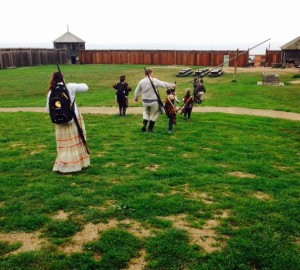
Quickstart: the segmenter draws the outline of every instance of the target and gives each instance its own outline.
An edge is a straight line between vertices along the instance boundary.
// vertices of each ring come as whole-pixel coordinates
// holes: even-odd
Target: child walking
[[[185,95],[183,99],[184,105],[183,110],[182,108],[181,114],[184,113],[184,119],[190,119],[193,107],[194,102],[194,98],[191,94],[191,89],[189,88],[187,88],[185,92]]]
[[[129,92],[132,90],[128,83],[126,81],[126,77],[127,76],[123,75],[121,76],[120,77],[120,81],[115,83],[113,86],[113,87],[116,91],[116,99],[119,106],[119,115],[122,116],[126,116],[126,110],[128,107],[128,100]]]
[[[172,133],[173,131],[173,125],[176,124],[176,114],[177,112],[175,104],[175,97],[172,93],[172,91],[173,90],[169,89],[166,91],[167,95],[165,102],[165,110],[167,117],[168,115],[169,121],[169,133]]]

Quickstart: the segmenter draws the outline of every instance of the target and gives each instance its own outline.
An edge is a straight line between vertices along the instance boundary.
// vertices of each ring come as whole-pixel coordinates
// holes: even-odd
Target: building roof
[[[280,47],[283,50],[300,50],[300,36],[296,38],[291,41]]]
[[[67,32],[52,42],[55,43],[85,43],[85,41],[68,31],[69,32]]]

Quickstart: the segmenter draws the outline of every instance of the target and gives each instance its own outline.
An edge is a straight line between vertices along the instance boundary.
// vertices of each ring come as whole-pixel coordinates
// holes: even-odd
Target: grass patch
[[[296,269],[300,265],[299,246],[300,216],[299,212],[300,140],[300,122],[249,116],[228,115],[220,113],[198,114],[194,113],[190,121],[184,121],[180,115],[173,134],[168,134],[168,118],[162,114],[155,127],[157,133],[141,133],[141,115],[128,115],[125,119],[115,115],[84,115],[86,125],[88,142],[91,149],[91,166],[81,172],[66,175],[51,172],[56,155],[55,132],[47,113],[0,113],[0,269],[148,269]],[[220,78],[205,78],[207,93],[204,106],[230,106],[300,112],[298,103],[300,92],[296,82],[299,77],[294,70],[280,70],[280,79],[286,86],[258,86],[256,82],[262,80],[262,70],[247,72],[239,67],[235,83],[231,83],[234,75],[230,69]],[[143,65],[65,65],[61,67],[67,82],[86,82],[90,87],[89,93],[78,95],[77,100],[80,106],[116,106],[112,84],[124,73],[133,89],[143,76]],[[45,66],[0,70],[1,93],[0,107],[44,107],[49,80],[57,66]],[[166,81],[176,81],[178,86],[177,95],[182,98],[185,88],[191,87],[191,78],[178,78],[174,76],[182,67],[169,66],[153,67],[156,77]],[[131,92],[129,106],[142,106],[133,101]]]
[[[86,245],[85,248],[87,251],[91,251],[95,253],[101,253],[101,259],[98,264],[97,269],[121,269],[127,266],[131,258],[135,257],[137,255],[141,245],[140,241],[136,237],[125,231],[121,230],[108,230],[103,233],[99,241],[92,242]]]
[[[298,84],[291,83],[298,79],[297,69],[272,69],[272,72],[280,74],[280,80],[285,86],[257,85],[257,82],[262,81],[262,77],[265,70],[257,69],[238,68],[235,77],[233,68],[228,68],[225,72],[223,76],[215,78],[205,77],[204,80],[207,91],[205,98],[204,106],[241,107],[260,109],[280,110],[300,113],[298,102],[300,95]],[[128,82],[133,90],[129,96],[129,106],[141,106],[141,102],[137,103],[133,100],[133,92],[138,83],[144,76],[144,66],[140,65],[103,65],[62,65],[61,68],[65,76],[66,82],[86,82],[89,86],[89,93],[77,95],[77,101],[80,106],[116,106],[115,97],[115,90],[111,87],[119,78],[120,74],[126,74]],[[46,65],[48,66],[26,67],[8,70],[0,70],[0,81],[1,79],[0,92],[1,98],[0,103],[0,107],[44,107],[48,88],[52,73],[57,70],[55,65]],[[184,97],[186,87],[192,88],[192,77],[176,77],[177,73],[183,66],[153,66],[155,76],[162,80],[170,82],[176,81],[177,85],[177,94],[180,100]],[[161,90],[161,97],[165,96],[164,90]],[[199,67],[190,67],[195,70]],[[236,82],[232,82],[234,76]]]
[[[149,269],[184,269],[192,264],[196,259],[200,257],[200,253],[198,250],[194,250],[190,244],[189,246],[188,236],[186,232],[175,229],[170,229],[172,230],[167,230],[160,234],[156,237],[151,239],[147,242],[147,250],[149,254],[149,258],[150,262],[149,265]]]
[[[52,172],[56,151],[54,127],[47,114],[33,113],[0,113],[0,160],[1,175],[0,182],[0,269],[126,269],[135,265],[146,265],[146,269],[296,269],[300,262],[299,257],[299,188],[300,122],[260,117],[229,115],[219,113],[193,114],[190,121],[184,121],[180,116],[174,134],[167,133],[168,119],[163,114],[158,121],[155,134],[141,133],[141,115],[129,115],[125,118],[115,116],[84,114],[86,125],[88,142],[92,152],[91,167],[78,173],[64,175]],[[24,239],[32,239],[27,247]]]
[[[18,243],[10,244],[6,242],[0,242],[0,256],[2,256],[7,254],[20,248],[21,247],[21,243]]]

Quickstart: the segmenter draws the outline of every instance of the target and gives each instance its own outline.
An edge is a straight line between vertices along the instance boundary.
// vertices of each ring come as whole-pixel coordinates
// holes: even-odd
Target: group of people
[[[206,93],[206,89],[204,85],[203,79],[198,77],[195,77],[193,82],[194,92],[194,99],[197,104],[201,104],[203,100],[204,94]]]
[[[145,69],[145,77],[138,84],[135,90],[134,97],[135,101],[139,101],[139,96],[142,96],[143,108],[144,106],[143,115],[143,125],[141,129],[144,133],[147,129],[151,133],[159,116],[163,109],[169,118],[169,132],[173,132],[173,125],[176,124],[176,113],[177,115],[176,103],[180,102],[176,95],[176,84],[158,80],[159,79],[153,77],[153,69]],[[206,91],[202,78],[195,77],[193,81],[193,94],[191,93],[191,89],[187,87],[183,100],[184,104],[180,111],[184,114],[184,119],[190,119],[194,102],[198,104],[202,103],[204,95]],[[119,82],[117,82],[112,86],[116,91],[116,99],[119,106],[119,112],[120,116],[125,116],[128,105],[128,97],[129,93],[132,89],[126,81],[126,76],[122,75]],[[167,96],[164,103],[160,99],[158,88],[167,88],[166,92]]]
[[[177,110],[176,103],[180,102],[176,95],[176,84],[159,80],[153,76],[153,69],[145,69],[145,77],[140,80],[134,92],[134,99],[137,103],[141,95],[143,106],[143,118],[141,130],[144,132],[153,132],[155,124],[161,114],[165,112],[169,119],[168,127],[169,133],[173,132],[173,127],[176,122],[176,115],[178,111],[184,114],[184,119],[190,119],[193,106],[195,102],[199,104],[202,103],[204,93],[206,92],[202,79],[195,78],[193,84],[194,90],[193,94],[190,88],[186,89],[183,99],[184,104]],[[55,124],[57,149],[58,154],[53,167],[53,171],[57,171],[63,173],[67,173],[80,171],[90,165],[90,155],[84,144],[84,140],[79,136],[77,126],[73,120],[65,124]],[[126,81],[126,75],[121,75],[119,81],[112,86],[116,91],[116,100],[118,104],[120,116],[126,116],[126,110],[128,107],[128,98],[129,94],[132,89]],[[77,92],[84,92],[88,91],[88,86],[84,83],[68,83],[66,85],[71,101],[74,106],[75,113],[85,138],[86,138],[85,124],[76,104],[75,97]],[[51,91],[55,91],[57,84],[64,84],[63,79],[59,72],[54,72],[49,86],[47,98],[47,108],[49,111],[49,99]],[[163,103],[160,97],[158,90],[160,88],[166,88],[166,98]]]

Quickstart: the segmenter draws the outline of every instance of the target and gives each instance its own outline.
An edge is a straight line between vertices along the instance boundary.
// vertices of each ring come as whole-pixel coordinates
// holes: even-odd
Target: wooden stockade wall
[[[200,66],[216,66],[221,65],[224,61],[224,56],[227,55],[229,59],[233,59],[229,62],[229,66],[235,66],[235,58],[237,55],[237,51],[194,51],[172,50],[82,50],[80,53],[80,64],[134,64],[157,65],[177,65]],[[249,51],[238,51],[237,66],[240,67],[245,67],[248,65]]]
[[[79,64],[131,64],[154,65],[172,65],[195,66],[213,66],[215,67],[223,64],[225,55],[229,59],[233,59],[228,62],[229,67],[234,67],[236,59],[237,53],[239,54],[237,61],[237,67],[245,67],[248,65],[249,53],[248,51],[237,51],[225,50],[219,51],[215,50],[207,51],[203,51],[169,50],[81,50],[79,57]],[[11,49],[0,49],[0,69],[18,67],[42,65],[55,64],[65,64],[69,63],[67,56],[67,50],[53,49],[9,48]],[[265,66],[272,66],[272,64],[281,62],[281,51],[271,51],[267,50],[262,63]]]
[[[269,66],[270,67],[277,64],[281,64],[282,62],[282,51],[280,50],[275,50],[269,51],[271,50],[266,50],[265,61],[265,66]]]
[[[43,65],[54,64],[58,63],[61,64],[67,64],[67,50],[47,49],[27,49],[17,48],[15,49],[0,49],[0,69],[9,68],[29,66]]]

